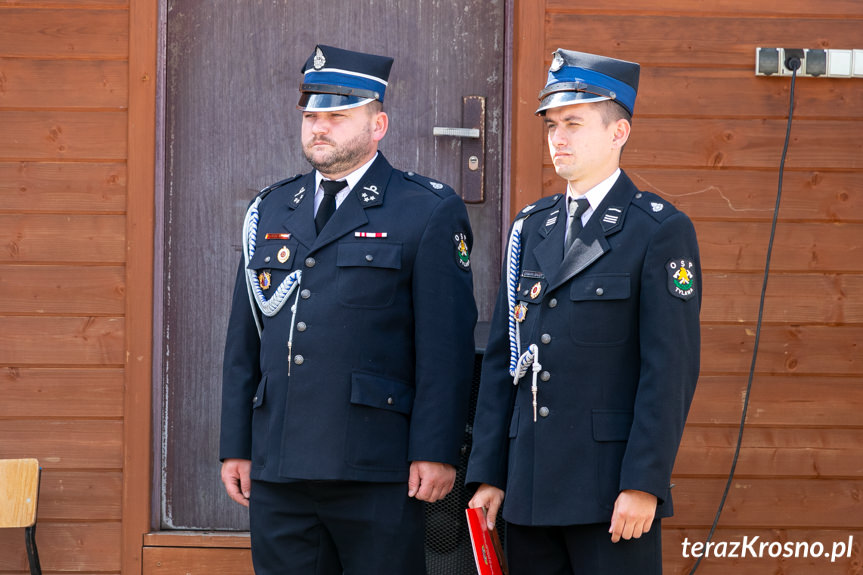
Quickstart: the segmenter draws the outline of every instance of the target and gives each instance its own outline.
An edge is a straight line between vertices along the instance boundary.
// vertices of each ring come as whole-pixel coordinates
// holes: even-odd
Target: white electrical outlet
[[[797,72],[798,77],[863,78],[863,49],[802,49],[803,54],[800,67]],[[759,76],[791,76],[792,72],[786,65],[786,60],[790,54],[800,54],[800,49],[793,51],[789,48],[757,47],[756,51],[755,74]]]

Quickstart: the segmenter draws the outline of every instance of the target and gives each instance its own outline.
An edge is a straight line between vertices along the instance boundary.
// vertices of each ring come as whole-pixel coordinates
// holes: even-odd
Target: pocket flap
[[[257,270],[266,269],[272,269],[291,270],[294,257],[298,243],[294,242],[271,242],[263,242],[256,246],[256,250],[247,267],[249,269]]]
[[[260,382],[258,386],[252,401],[252,406],[254,410],[259,407],[263,404],[265,395],[267,377],[266,379],[266,375]]]
[[[344,242],[338,244],[337,267],[369,267],[395,269],[401,269],[401,256],[402,248],[401,244],[387,243],[370,240],[366,242]]]
[[[414,388],[405,382],[366,372],[352,372],[351,403],[393,411],[405,414],[411,413],[414,396]]]
[[[633,412],[626,410],[593,410],[592,415],[592,420],[593,436],[594,440],[599,442],[608,441],[628,441],[633,419]]]
[[[630,274],[598,274],[583,277],[572,283],[570,295],[571,301],[606,300],[613,300],[626,299],[630,297]]]
[[[511,418],[510,425],[508,435],[509,438],[514,438],[518,435],[519,415],[519,406],[514,406],[513,413]]]

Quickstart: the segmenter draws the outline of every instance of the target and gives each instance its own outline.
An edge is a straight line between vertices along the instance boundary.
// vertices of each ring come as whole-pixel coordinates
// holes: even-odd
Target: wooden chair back
[[[17,527],[24,528],[33,526],[36,521],[40,471],[38,459],[0,459],[0,528],[12,528]]]

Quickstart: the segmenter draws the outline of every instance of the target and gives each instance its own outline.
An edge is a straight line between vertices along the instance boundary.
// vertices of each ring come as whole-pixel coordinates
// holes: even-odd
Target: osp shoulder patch
[[[455,252],[456,262],[460,268],[466,271],[470,271],[470,259],[469,250],[466,241],[468,236],[463,232],[458,232],[453,235],[453,241],[455,245]]]
[[[692,260],[684,258],[671,259],[666,265],[668,277],[668,291],[674,296],[687,301],[696,295],[696,280],[695,273],[696,267]]]

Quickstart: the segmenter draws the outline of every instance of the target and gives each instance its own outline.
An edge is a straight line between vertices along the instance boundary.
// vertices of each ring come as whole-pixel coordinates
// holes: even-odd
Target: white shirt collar
[[[378,152],[367,162],[343,178],[340,178],[347,182],[347,188],[339,192],[337,196],[337,203],[339,197],[344,197],[354,187],[365,174],[371,165],[378,156]],[[320,172],[316,170],[316,190],[321,190],[321,182],[324,178]]]
[[[601,203],[616,182],[619,177],[621,172],[620,168],[617,168],[614,173],[581,196],[575,196],[567,186],[567,194],[569,198],[576,199],[583,197],[587,199],[590,205],[590,209],[584,214],[583,221],[586,221],[592,213]]]

